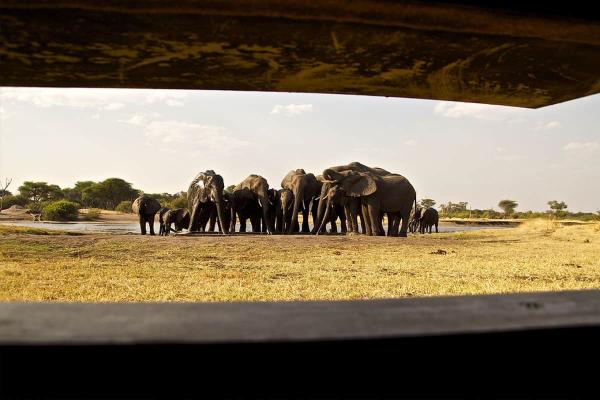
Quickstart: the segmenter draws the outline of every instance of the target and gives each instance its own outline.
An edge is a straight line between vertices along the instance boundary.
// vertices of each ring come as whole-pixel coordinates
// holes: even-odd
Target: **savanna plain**
[[[580,223],[571,225],[549,220],[533,220],[513,228],[412,235],[405,239],[394,237],[282,235],[278,236],[246,235],[193,237],[181,235],[158,237],[93,233],[89,234],[0,225],[0,301],[68,301],[101,302],[134,301],[244,301],[396,298],[422,296],[501,293],[600,288],[600,223]]]

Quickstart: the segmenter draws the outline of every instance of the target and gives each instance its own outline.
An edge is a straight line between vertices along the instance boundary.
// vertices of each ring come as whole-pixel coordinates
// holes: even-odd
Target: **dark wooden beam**
[[[259,342],[395,338],[417,336],[502,332],[524,330],[600,326],[600,290],[502,295],[438,297],[429,298],[356,301],[289,302],[257,303],[205,303],[77,304],[55,303],[0,303],[0,345],[32,344],[83,344],[87,345],[168,343],[183,344]]]
[[[186,0],[173,2],[158,0],[91,0],[37,1],[3,0],[0,4],[0,86],[19,86],[161,88],[336,93],[466,101],[527,107],[539,107],[597,93],[600,89],[600,26],[594,13],[566,12],[561,17],[556,7],[537,10],[515,3],[499,3],[485,8],[471,2],[401,2],[362,0],[352,2],[295,0],[211,1]],[[578,2],[566,8],[582,10]]]

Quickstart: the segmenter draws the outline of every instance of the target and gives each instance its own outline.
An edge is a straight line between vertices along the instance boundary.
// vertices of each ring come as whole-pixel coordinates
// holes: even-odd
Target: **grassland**
[[[357,236],[315,236],[154,237],[131,235],[88,234],[75,236],[0,225],[0,300],[107,301],[244,301],[378,298],[600,288],[600,224],[564,226],[546,221],[533,221],[516,228],[410,236],[406,239]]]

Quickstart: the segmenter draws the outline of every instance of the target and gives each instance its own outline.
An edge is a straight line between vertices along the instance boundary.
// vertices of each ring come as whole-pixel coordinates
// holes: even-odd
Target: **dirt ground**
[[[0,300],[39,300],[108,302],[121,301],[238,301],[393,298],[419,296],[474,294],[600,288],[600,223],[565,227],[545,220],[514,228],[420,235],[399,238],[355,236],[255,236],[249,235],[192,237],[188,236],[153,237],[136,235],[64,234],[37,229],[0,226]]]

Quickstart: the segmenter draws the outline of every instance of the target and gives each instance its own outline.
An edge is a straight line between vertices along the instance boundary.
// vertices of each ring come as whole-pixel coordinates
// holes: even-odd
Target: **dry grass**
[[[517,228],[414,236],[407,239],[357,236],[323,236],[151,237],[120,235],[42,236],[11,227],[0,227],[0,300],[116,301],[196,301],[344,299],[358,299],[463,294],[472,294],[600,288],[600,224],[562,226],[546,221],[531,221]]]

